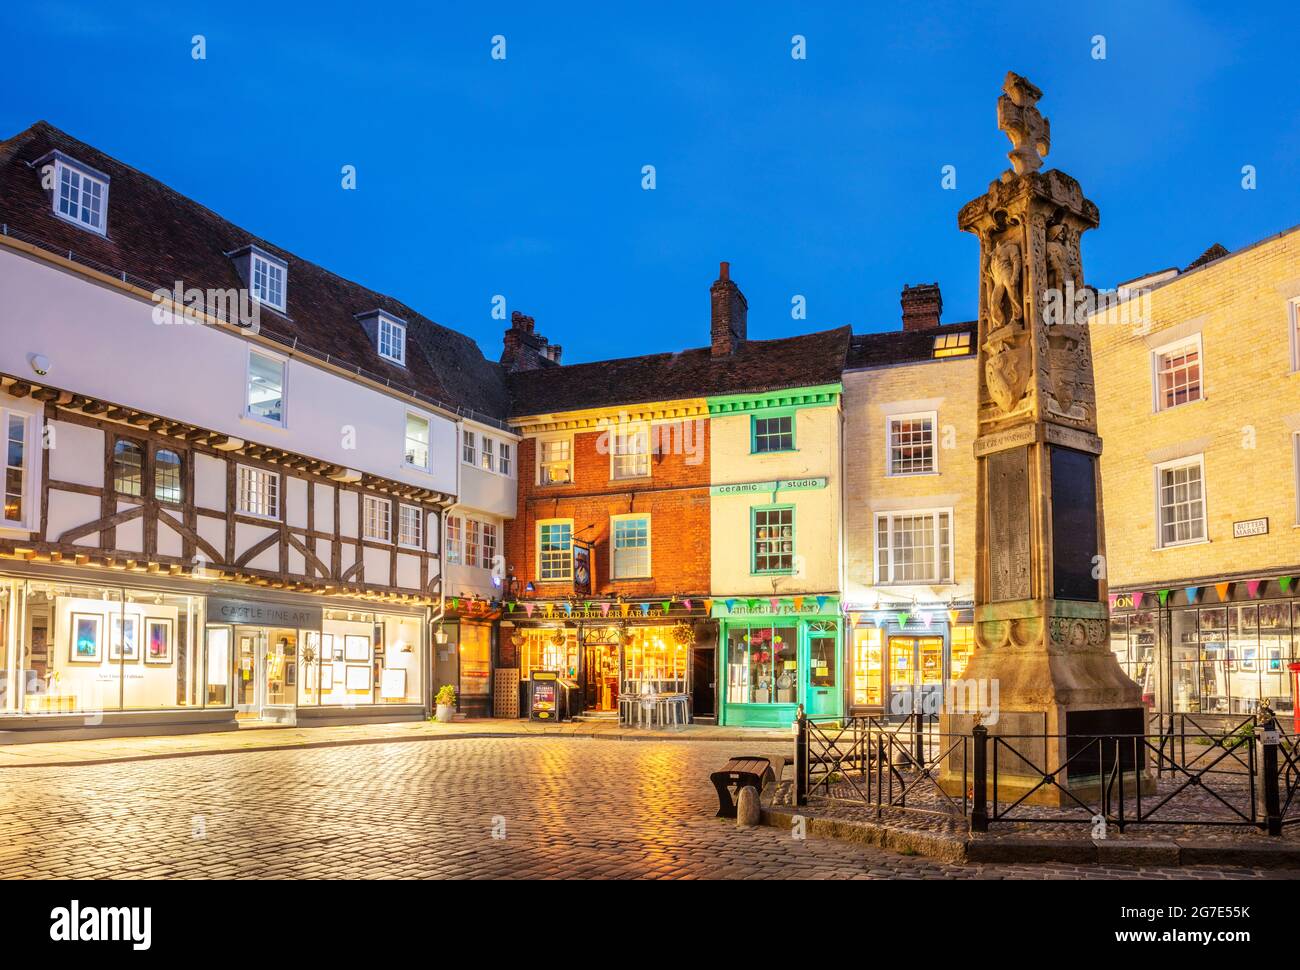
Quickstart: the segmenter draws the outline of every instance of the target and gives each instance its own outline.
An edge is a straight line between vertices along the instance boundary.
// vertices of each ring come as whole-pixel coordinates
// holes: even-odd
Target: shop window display
[[[795,704],[798,698],[798,651],[797,627],[764,627],[732,628],[728,634],[728,700],[733,703],[766,704]]]
[[[351,706],[373,704],[417,704],[422,702],[423,667],[421,622],[418,617],[335,610],[326,610],[321,632],[305,631],[301,634],[303,649],[297,677],[297,697],[299,705]]]
[[[883,631],[877,626],[860,626],[854,631],[852,664],[853,674],[853,704],[859,706],[879,707],[883,704],[882,680]]]
[[[689,626],[684,630],[674,627],[658,626],[654,627],[632,627],[628,629],[624,650],[625,671],[622,693],[630,695],[684,693],[686,689],[687,669],[690,661],[689,650]]]

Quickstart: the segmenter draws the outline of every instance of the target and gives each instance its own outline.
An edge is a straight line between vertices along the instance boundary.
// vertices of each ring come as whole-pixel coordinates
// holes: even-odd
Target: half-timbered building
[[[499,536],[516,505],[511,457],[518,438],[504,423],[506,394],[500,366],[486,361],[472,341],[384,295],[350,282],[250,234],[160,183],[41,122],[0,145],[0,421],[5,435],[4,502],[0,530],[0,738],[213,729],[250,717],[297,723],[421,717],[427,710],[446,588],[447,536],[455,538],[455,563],[464,569],[466,509],[478,524],[474,571],[455,578],[471,597],[491,590],[484,531]],[[464,443],[491,442],[491,466],[464,467]]]

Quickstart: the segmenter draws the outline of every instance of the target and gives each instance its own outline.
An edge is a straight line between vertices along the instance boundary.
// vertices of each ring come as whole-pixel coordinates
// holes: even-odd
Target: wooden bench
[[[745,787],[754,787],[760,796],[768,783],[781,784],[784,767],[793,764],[792,756],[738,756],[730,759],[722,769],[711,774],[710,778],[718,794],[719,809],[715,817],[735,819],[737,815],[737,802],[740,790]]]

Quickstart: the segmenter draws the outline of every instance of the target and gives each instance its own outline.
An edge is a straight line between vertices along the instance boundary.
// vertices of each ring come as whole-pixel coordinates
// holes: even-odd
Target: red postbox
[[[1288,666],[1293,678],[1292,696],[1293,700],[1293,724],[1297,733],[1300,733],[1300,703],[1295,703],[1300,697],[1300,663],[1296,662],[1292,662]]]

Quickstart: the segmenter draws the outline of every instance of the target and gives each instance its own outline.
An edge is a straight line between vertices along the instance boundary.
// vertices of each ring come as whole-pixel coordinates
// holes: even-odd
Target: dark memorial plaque
[[[1072,449],[1052,447],[1050,452],[1051,474],[1053,553],[1053,596],[1058,599],[1085,601],[1097,601],[1099,594],[1099,581],[1093,576],[1094,560],[1098,555],[1097,502],[1094,456]]]
[[[989,602],[1029,599],[1031,595],[1031,544],[1029,514],[1027,448],[1019,447],[991,454],[984,461],[987,478],[988,526],[986,539],[989,567]]]

